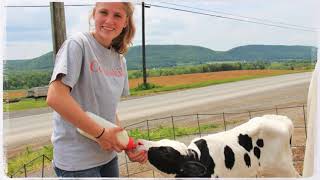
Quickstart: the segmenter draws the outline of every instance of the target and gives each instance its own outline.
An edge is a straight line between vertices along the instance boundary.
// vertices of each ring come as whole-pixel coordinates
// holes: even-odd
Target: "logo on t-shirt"
[[[94,60],[90,62],[90,72],[93,73],[100,73],[106,76],[115,77],[122,77],[124,76],[124,72],[122,68],[121,67],[117,68],[108,69],[101,66],[97,60]]]

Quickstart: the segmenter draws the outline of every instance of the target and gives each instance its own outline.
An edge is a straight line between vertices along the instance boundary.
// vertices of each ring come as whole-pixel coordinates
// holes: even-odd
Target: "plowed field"
[[[3,98],[6,99],[10,99],[19,98],[26,97],[27,95],[27,90],[11,90],[13,91],[8,91],[4,92]]]
[[[202,73],[188,74],[168,76],[154,77],[148,77],[147,81],[161,86],[168,86],[183,85],[196,83],[209,81],[216,80],[220,80],[236,78],[247,76],[267,76],[287,74],[290,73],[296,72],[298,71],[286,70],[238,70],[234,71],[226,71],[218,72]],[[4,94],[4,99],[10,98],[9,99],[17,98],[26,97],[28,91],[24,90],[14,90],[12,91],[5,91]],[[129,80],[130,88],[133,88],[138,86],[138,84],[142,84],[143,83],[143,79],[141,78],[137,78],[139,79],[131,79]]]
[[[170,76],[152,77],[148,77],[147,82],[153,83],[162,86],[169,86],[182,85],[195,83],[216,80],[220,80],[236,78],[247,76],[266,76],[279,75],[291,73],[295,72],[296,71],[288,70],[237,70],[235,71],[224,71],[220,72],[200,73],[190,74],[176,75]],[[133,88],[138,86],[138,84],[142,84],[144,79],[140,78],[138,79],[130,79],[130,88]]]

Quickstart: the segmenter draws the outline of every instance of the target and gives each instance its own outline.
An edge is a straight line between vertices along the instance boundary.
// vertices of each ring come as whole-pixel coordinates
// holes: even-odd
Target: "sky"
[[[317,0],[206,0],[186,0],[182,1],[164,0],[150,0],[145,2],[151,4],[151,7],[145,9],[145,18],[146,44],[172,44],[193,45],[205,47],[217,51],[226,51],[235,47],[253,44],[278,45],[298,45],[317,46],[317,32],[320,28],[320,20],[316,16],[316,9],[320,4]],[[4,46],[4,59],[28,59],[40,56],[52,50],[52,43],[50,7],[5,7],[6,15],[5,19]],[[67,27],[67,37],[76,32],[89,30],[89,15],[93,6],[66,6],[65,11]],[[137,29],[133,45],[141,45],[141,18],[142,20],[140,0],[136,0],[134,17]],[[11,6],[30,6],[49,5],[49,1],[45,0],[7,0],[4,5]],[[94,4],[94,1],[85,1],[67,0],[64,5],[79,4]],[[169,8],[183,9],[183,11],[168,9]],[[184,11],[191,11],[203,14],[198,14]],[[259,23],[249,23],[253,21]]]

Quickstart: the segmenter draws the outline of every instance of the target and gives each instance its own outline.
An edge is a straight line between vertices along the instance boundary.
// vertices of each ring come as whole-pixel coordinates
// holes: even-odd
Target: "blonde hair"
[[[113,39],[111,44],[112,48],[116,51],[121,54],[123,54],[127,53],[129,48],[132,44],[132,41],[136,31],[136,28],[134,23],[133,18],[134,7],[132,3],[128,2],[122,2],[122,3],[124,6],[124,10],[126,11],[127,17],[127,25],[117,37]],[[89,29],[92,25],[94,27],[91,22],[91,21],[93,18],[94,9],[93,9],[90,14],[89,19]]]

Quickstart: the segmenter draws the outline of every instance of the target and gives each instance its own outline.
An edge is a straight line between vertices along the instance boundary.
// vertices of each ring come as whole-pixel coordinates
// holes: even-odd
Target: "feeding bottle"
[[[131,150],[136,148],[136,145],[133,138],[129,137],[126,130],[123,130],[119,132],[116,134],[118,140],[122,145],[126,146],[126,150]],[[116,127],[118,126],[93,113],[86,111],[87,115],[98,124],[103,127],[106,128],[111,128]],[[77,131],[81,134],[88,138],[93,140],[96,141],[96,138],[92,136],[78,128],[77,127]]]

